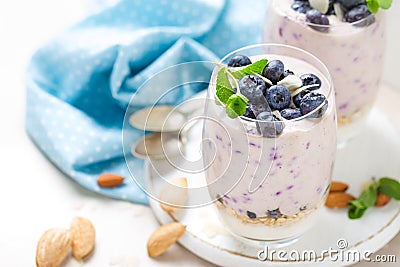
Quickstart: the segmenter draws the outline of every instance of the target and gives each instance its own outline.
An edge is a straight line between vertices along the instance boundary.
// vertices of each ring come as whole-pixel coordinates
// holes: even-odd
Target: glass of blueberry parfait
[[[271,0],[267,10],[264,27],[263,41],[293,45],[308,51],[318,57],[328,67],[334,83],[339,127],[338,136],[339,144],[343,144],[348,140],[361,132],[364,121],[373,104],[378,92],[382,71],[385,46],[385,11],[378,8],[386,9],[390,7],[391,0],[368,1],[364,0]]]
[[[287,242],[299,236],[312,226],[325,199],[330,183],[336,152],[336,133],[337,125],[333,86],[328,70],[319,59],[305,51],[291,46],[272,44],[261,44],[242,48],[227,55],[217,65],[212,74],[205,110],[206,118],[203,130],[203,157],[206,169],[206,177],[209,194],[215,201],[222,222],[233,233],[248,240],[257,240],[265,242]]]

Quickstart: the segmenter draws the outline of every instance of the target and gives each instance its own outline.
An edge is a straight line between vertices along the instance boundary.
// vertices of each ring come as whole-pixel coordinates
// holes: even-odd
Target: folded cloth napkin
[[[166,0],[120,0],[113,5],[85,19],[53,39],[34,54],[27,70],[27,100],[26,127],[29,135],[39,148],[58,168],[85,188],[110,197],[146,204],[148,200],[145,194],[132,179],[125,179],[123,186],[110,189],[98,187],[97,176],[105,172],[118,174],[127,177],[131,176],[125,162],[122,144],[122,127],[125,110],[132,96],[146,79],[169,66],[188,61],[213,61],[242,46],[260,42],[264,15],[267,1],[253,0],[194,0],[188,1]],[[135,159],[132,174],[136,180],[144,179],[143,160]],[[144,100],[141,104],[145,103],[146,91],[140,95]],[[141,133],[134,137],[140,138]]]

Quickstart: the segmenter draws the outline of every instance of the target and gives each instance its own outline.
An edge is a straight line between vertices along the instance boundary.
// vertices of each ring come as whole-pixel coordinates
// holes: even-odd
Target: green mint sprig
[[[396,200],[400,200],[400,183],[396,180],[391,178],[383,177],[377,181],[373,181],[367,189],[362,192],[359,198],[350,202],[348,208],[348,217],[351,219],[358,219],[362,217],[367,209],[375,205],[377,199],[378,193],[382,193]]]
[[[249,65],[248,65],[242,69],[235,71],[233,71],[231,72],[234,77],[239,80],[244,77],[244,76],[253,74],[257,74],[261,75],[264,69],[268,63],[268,60],[264,59],[262,59],[260,60],[255,62]]]
[[[373,13],[377,13],[379,9],[380,8],[384,9],[388,9],[391,7],[392,1],[393,0],[366,0],[366,3],[369,10]]]
[[[216,95],[221,102],[226,105],[226,111],[228,116],[232,119],[245,114],[248,101],[248,98],[241,94],[238,82],[240,79],[247,75],[253,74],[257,74],[261,75],[264,69],[268,62],[265,58],[249,65],[245,67],[240,69],[236,68],[224,67],[221,66],[220,70],[218,71],[216,85]],[[232,82],[235,85],[232,88]]]

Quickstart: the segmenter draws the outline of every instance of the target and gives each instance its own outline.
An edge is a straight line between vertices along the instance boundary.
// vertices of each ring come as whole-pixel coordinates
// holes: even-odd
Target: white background
[[[24,128],[25,92],[23,76],[26,65],[32,53],[55,34],[83,16],[89,5],[83,6],[82,1],[74,0],[65,1],[53,0],[22,1],[22,0],[7,1],[1,0],[0,5],[0,161],[0,180],[0,266],[34,266],[36,243],[43,231],[54,226],[67,227],[75,215],[85,215],[95,222],[98,234],[95,255],[97,265],[89,264],[84,266],[106,266],[119,262],[121,266],[145,266],[155,265],[166,266],[186,265],[203,266],[207,264],[178,246],[174,246],[171,252],[157,260],[151,260],[146,255],[145,245],[146,239],[157,225],[148,208],[103,198],[95,195],[83,189],[62,174],[44,158],[27,137]],[[389,11],[388,26],[387,59],[385,69],[385,81],[400,89],[399,69],[400,53],[400,1],[394,0],[393,8]],[[80,266],[75,262],[70,262],[68,266]]]

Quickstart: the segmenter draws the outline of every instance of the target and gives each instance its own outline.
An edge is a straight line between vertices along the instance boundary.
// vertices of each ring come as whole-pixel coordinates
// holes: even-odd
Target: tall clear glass
[[[336,98],[336,105],[338,117],[338,139],[340,144],[344,144],[348,140],[360,133],[366,117],[373,105],[379,91],[385,48],[385,11],[380,11],[354,23],[341,22],[334,16],[329,16],[330,22],[329,26],[314,25],[305,21],[305,15],[291,9],[292,0],[270,0],[265,17],[263,42],[287,44],[301,48],[317,56],[328,68],[334,83]],[[321,30],[315,30],[318,26]]]
[[[293,120],[285,120],[283,132],[275,137],[264,137],[258,133],[256,124],[257,120],[242,116],[234,119],[228,117],[224,105],[216,98],[216,78],[220,67],[215,67],[210,83],[205,111],[206,117],[203,130],[203,153],[209,194],[215,201],[223,224],[233,233],[248,240],[255,240],[271,242],[285,242],[301,235],[318,220],[318,212],[324,203],[330,185],[336,150],[336,132],[337,126],[333,85],[328,70],[320,60],[306,51],[290,46],[271,44],[262,44],[242,48],[227,55],[220,62],[224,66],[232,56],[239,54],[248,56],[253,60],[263,58],[270,60],[279,59],[283,61],[286,67],[298,74],[313,73],[319,76],[322,82],[319,92],[325,95],[328,102],[328,108],[321,118],[313,118],[312,113]],[[318,113],[322,105],[313,111]]]

